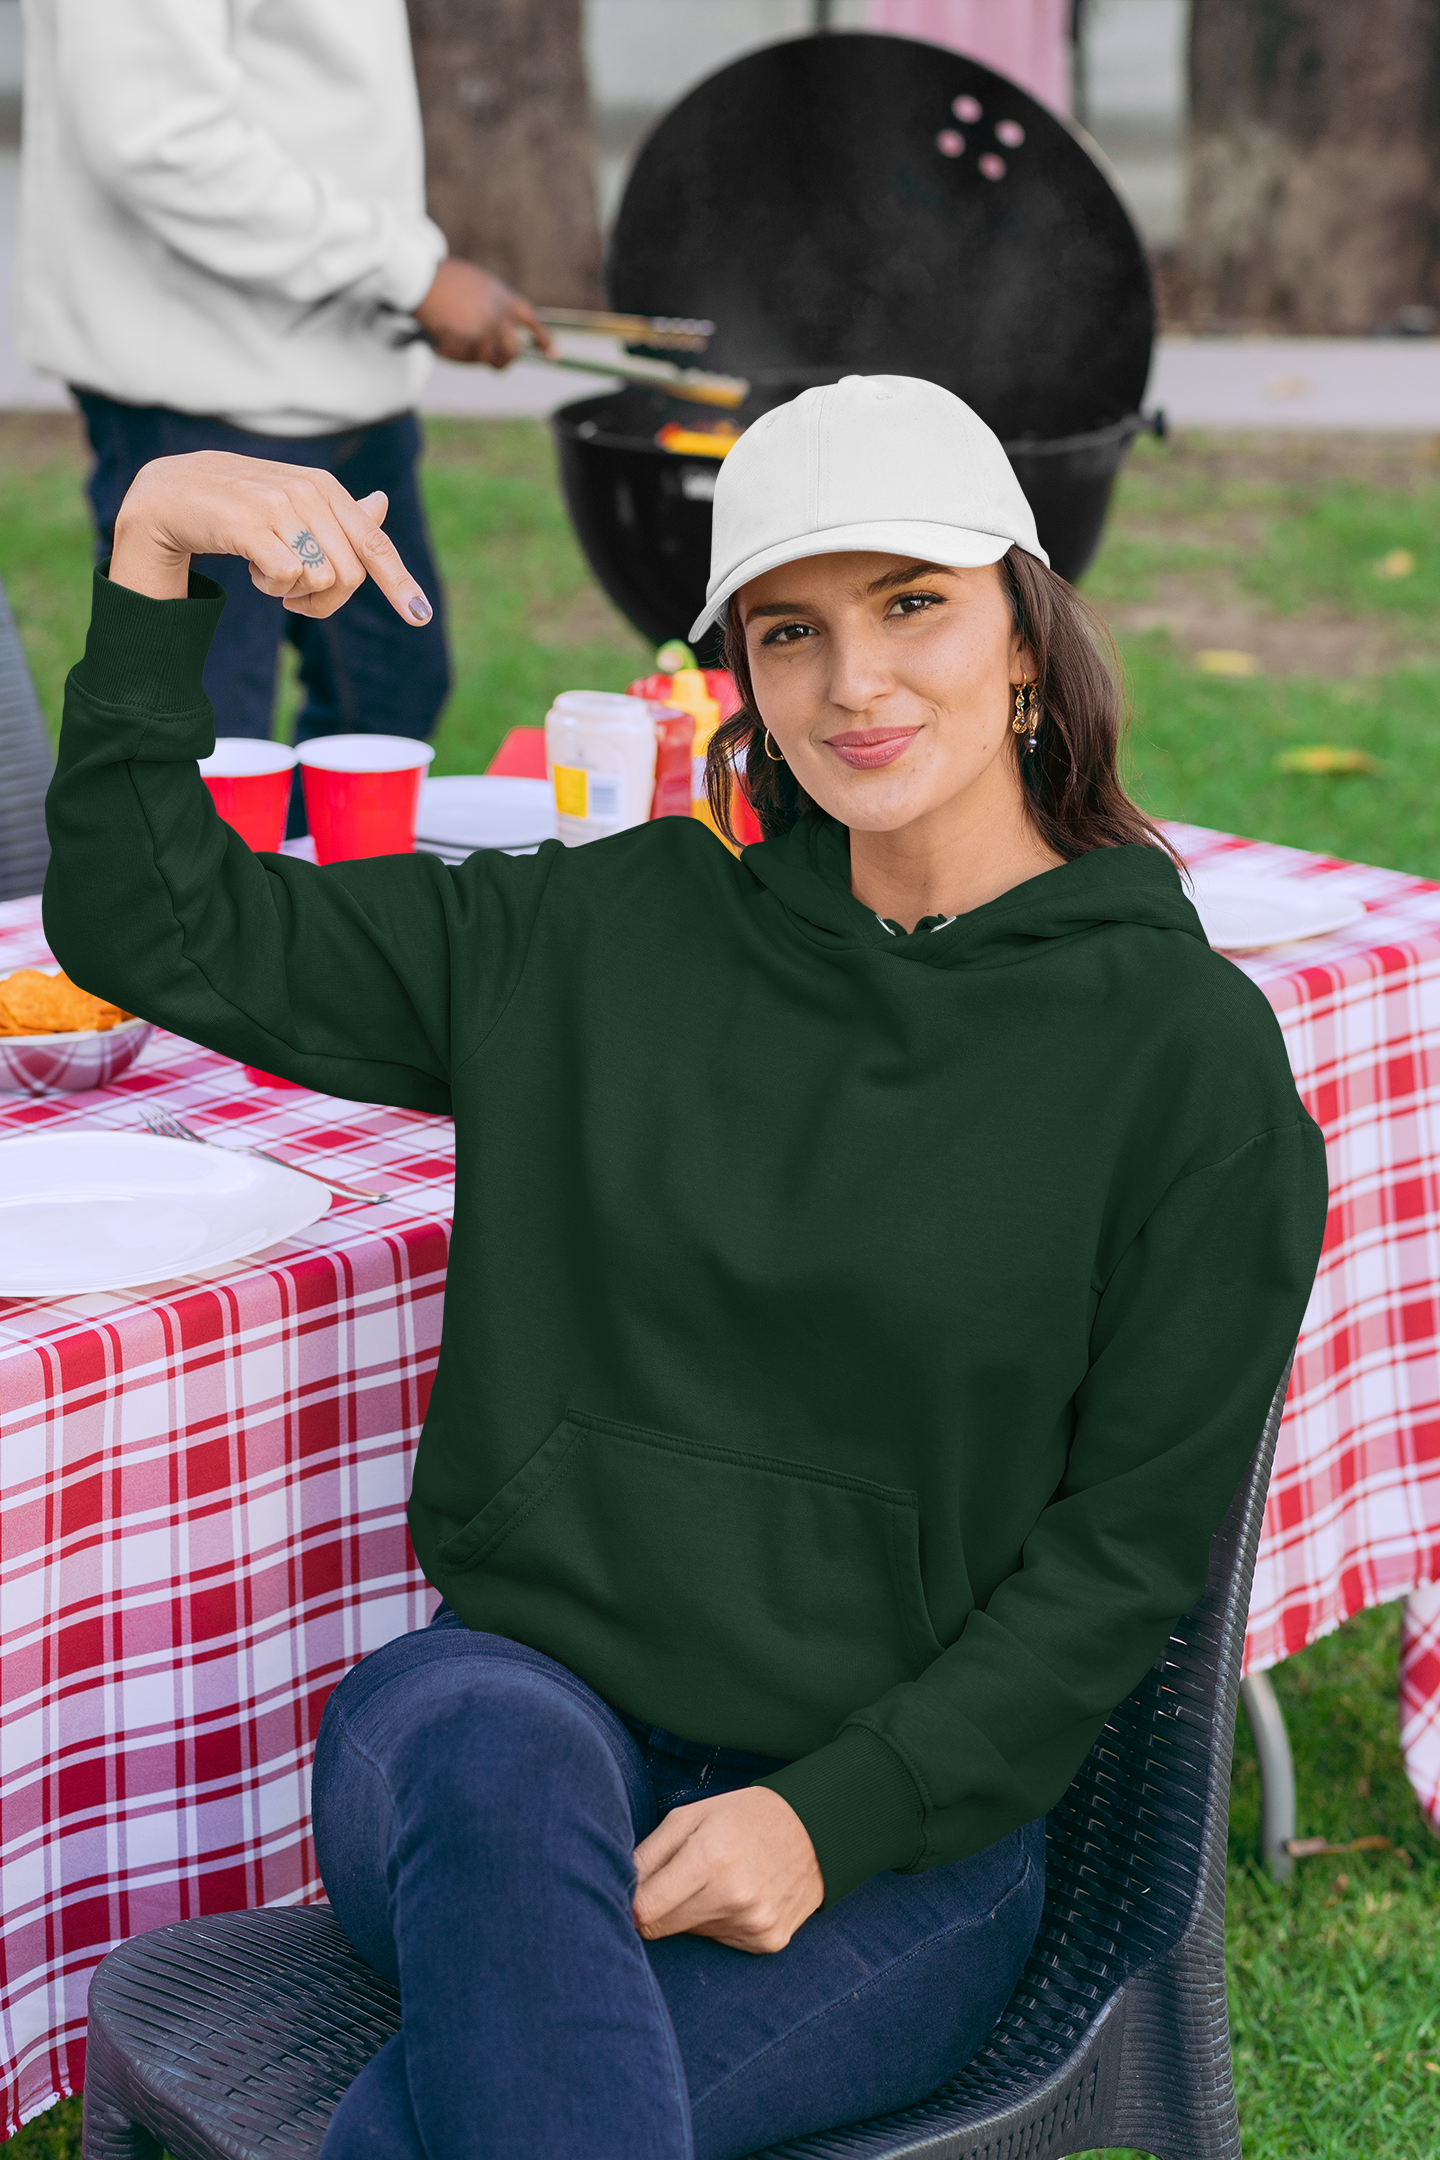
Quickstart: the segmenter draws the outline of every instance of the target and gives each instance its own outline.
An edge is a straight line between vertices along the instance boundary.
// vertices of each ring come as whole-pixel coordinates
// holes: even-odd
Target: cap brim
[[[914,521],[869,521],[804,535],[760,550],[730,571],[689,630],[692,645],[720,618],[734,594],[750,580],[785,564],[825,554],[843,552],[881,552],[951,567],[980,567],[998,561],[1016,544],[1048,566],[1049,557],[1041,548],[1011,538],[953,526]]]

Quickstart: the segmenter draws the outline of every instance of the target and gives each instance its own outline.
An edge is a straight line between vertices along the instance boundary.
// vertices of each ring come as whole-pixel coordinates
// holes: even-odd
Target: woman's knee
[[[354,1813],[367,1828],[380,1811],[388,1814],[388,1840],[465,1847],[498,1841],[517,1853],[546,1839],[562,1815],[576,1815],[628,1852],[650,1825],[634,1819],[649,1795],[632,1741],[603,1703],[563,1668],[523,1647],[465,1630],[425,1630],[373,1654],[346,1676],[327,1707],[316,1755],[316,1836],[334,1851],[337,1825]]]

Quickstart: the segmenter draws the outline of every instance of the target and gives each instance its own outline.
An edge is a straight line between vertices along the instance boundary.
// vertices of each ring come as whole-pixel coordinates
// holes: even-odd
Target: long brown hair
[[[1162,834],[1126,794],[1118,769],[1126,716],[1116,649],[1105,623],[1064,578],[1018,547],[1012,547],[998,564],[1016,636],[1034,658],[1041,713],[1034,753],[1014,737],[1027,814],[1045,844],[1068,861],[1097,848],[1137,843],[1170,849]],[[704,772],[707,796],[714,820],[733,841],[732,778],[744,788],[766,838],[781,837],[814,805],[786,765],[765,754],[765,725],[757,709],[738,600],[731,600],[726,626],[725,661],[741,694],[741,707],[714,732]]]

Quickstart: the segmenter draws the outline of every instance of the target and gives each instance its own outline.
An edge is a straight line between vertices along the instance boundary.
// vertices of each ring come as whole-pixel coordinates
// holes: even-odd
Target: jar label
[[[582,768],[556,765],[552,768],[558,815],[583,819],[588,816],[588,773]]]
[[[621,774],[590,773],[588,777],[590,806],[588,814],[598,820],[616,821],[623,816],[623,783]]]

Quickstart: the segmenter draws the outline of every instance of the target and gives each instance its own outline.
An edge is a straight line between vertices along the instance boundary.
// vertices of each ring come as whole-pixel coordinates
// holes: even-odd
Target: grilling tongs
[[[751,386],[746,379],[677,365],[669,361],[632,354],[615,357],[581,357],[545,353],[531,345],[524,357],[555,367],[607,377],[660,390],[676,400],[730,409],[739,407],[749,395]]]
[[[616,337],[629,342],[667,350],[704,352],[717,327],[709,320],[662,316],[649,316],[578,309],[538,308],[535,313],[549,328],[577,330]]]
[[[526,349],[524,357],[552,366],[620,380],[659,390],[677,400],[734,410],[748,398],[751,386],[747,379],[680,366],[669,360],[628,353],[602,357],[549,354],[532,345]],[[682,318],[646,317],[577,310],[537,309],[539,317],[550,329],[578,331],[682,351],[703,351],[715,329],[713,323]],[[416,323],[401,330],[396,343],[407,344],[425,340],[426,332]]]
[[[680,366],[632,352],[613,362],[568,356],[553,356],[536,353],[531,355],[579,371],[593,371],[660,388],[679,399],[733,409],[743,403],[751,386],[743,379]],[[701,319],[634,315],[615,312],[537,308],[539,319],[551,329],[580,331],[664,351],[704,353],[716,327],[713,322]]]

